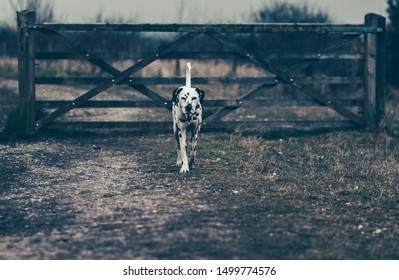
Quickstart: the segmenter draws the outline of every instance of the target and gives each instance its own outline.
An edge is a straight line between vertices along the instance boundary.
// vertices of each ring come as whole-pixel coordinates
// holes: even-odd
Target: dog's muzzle
[[[193,108],[192,104],[187,104],[185,108],[185,110],[187,113],[191,112],[192,108]]]

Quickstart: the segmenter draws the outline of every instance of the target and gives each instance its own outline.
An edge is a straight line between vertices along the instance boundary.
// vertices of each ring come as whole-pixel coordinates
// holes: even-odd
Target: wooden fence
[[[238,57],[256,65],[269,74],[263,77],[194,77],[192,83],[204,85],[245,84],[257,84],[257,88],[234,99],[208,99],[203,102],[206,108],[216,107],[212,114],[207,115],[204,121],[204,128],[234,128],[238,126],[267,128],[350,127],[358,127],[376,129],[384,115],[385,83],[385,17],[373,14],[365,15],[365,24],[351,25],[323,24],[76,24],[36,23],[34,12],[24,11],[18,13],[19,66],[19,85],[20,109],[25,125],[27,134],[33,134],[41,128],[68,125],[77,125],[87,127],[161,127],[170,126],[170,121],[160,122],[143,121],[137,122],[94,122],[66,123],[57,122],[58,118],[77,108],[160,108],[171,109],[171,100],[157,93],[147,86],[163,84],[181,86],[185,78],[133,77],[133,75],[155,61],[163,59],[234,59]],[[124,70],[120,71],[104,60],[104,54],[88,51],[65,36],[61,32],[92,32],[96,34],[103,32],[150,32],[179,34],[179,36],[153,52],[136,54],[132,53],[130,57],[140,60]],[[310,53],[297,53],[293,50],[280,53],[260,53],[237,41],[231,39],[230,34],[311,34],[319,36],[340,35],[339,40]],[[240,108],[276,107],[297,107],[320,106],[336,111],[345,120],[315,120],[311,121],[301,120],[279,121],[268,120],[243,122],[237,120],[223,121],[222,118]],[[361,77],[318,77],[294,76],[296,72],[284,70],[275,63],[275,58],[300,59],[299,63],[290,68],[303,69],[320,61],[330,61],[351,60],[361,64]],[[84,59],[110,75],[107,77],[37,77],[35,73],[35,64],[37,59],[44,60],[80,60]],[[94,87],[73,100],[36,100],[36,88],[37,84],[72,85],[94,85]],[[317,83],[332,84],[361,84],[363,89],[361,98],[353,99],[344,98],[338,99],[330,94],[324,94],[312,85]],[[90,100],[95,96],[116,85],[126,85],[148,97],[151,100],[114,100],[110,101]],[[198,50],[191,52],[178,51],[178,47],[192,40],[200,34],[204,34],[221,45],[224,51],[210,52]],[[274,88],[279,85],[288,85],[308,97],[305,99],[254,99],[262,92]],[[36,40],[39,34],[44,35],[67,47],[69,51],[37,51]],[[356,48],[352,48],[350,53],[334,52],[338,47],[354,39],[358,40]],[[36,114],[38,108],[55,108],[52,112],[42,117]],[[107,59],[113,55],[108,52]]]

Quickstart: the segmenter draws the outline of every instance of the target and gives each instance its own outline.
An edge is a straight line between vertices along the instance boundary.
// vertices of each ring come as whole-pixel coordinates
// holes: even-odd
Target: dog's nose
[[[187,104],[185,108],[186,111],[188,112],[192,110],[192,104]]]

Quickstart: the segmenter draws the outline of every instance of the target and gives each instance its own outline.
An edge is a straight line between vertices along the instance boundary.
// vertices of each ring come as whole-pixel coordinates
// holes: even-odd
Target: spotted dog
[[[186,63],[186,85],[175,89],[173,93],[172,101],[173,105],[172,111],[173,117],[173,127],[174,135],[176,139],[178,152],[176,165],[181,168],[179,173],[186,173],[191,169],[195,169],[196,149],[197,141],[202,122],[202,108],[201,104],[205,96],[205,92],[199,88],[195,88],[191,87],[191,67],[190,63]],[[191,143],[190,159],[188,160],[186,148],[187,144],[186,143],[186,133],[189,131],[191,135],[190,139]]]

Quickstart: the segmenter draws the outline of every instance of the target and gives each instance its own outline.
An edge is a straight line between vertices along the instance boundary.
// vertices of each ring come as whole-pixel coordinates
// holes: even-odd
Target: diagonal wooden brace
[[[220,43],[224,46],[228,48],[242,56],[250,60],[264,69],[273,73],[277,76],[278,79],[300,90],[306,94],[314,99],[321,104],[326,106],[334,110],[344,116],[358,125],[363,126],[364,124],[363,119],[358,115],[348,110],[334,101],[328,98],[322,96],[317,92],[308,86],[304,85],[299,82],[294,80],[288,75],[284,72],[280,70],[273,65],[267,61],[259,57],[255,54],[245,49],[236,43],[232,41],[224,36],[218,33],[207,33],[205,34],[214,39]]]
[[[139,62],[116,75],[114,77],[110,82],[106,82],[98,86],[82,95],[74,100],[69,102],[65,105],[56,110],[48,116],[36,122],[36,127],[40,128],[73,109],[80,106],[80,105],[104,91],[110,88],[116,84],[127,78],[134,73],[140,70],[153,62],[158,59],[167,55],[172,52],[175,48],[179,46],[198,35],[198,33],[188,33],[179,38],[175,41],[168,44],[162,47],[157,51],[145,58]]]
[[[72,43],[69,39],[57,32],[53,30],[43,30],[42,32],[52,38],[56,39],[56,40],[72,49],[77,53],[85,55],[88,61],[95,65],[104,71],[112,75],[113,76],[117,76],[122,72],[117,69],[108,63],[101,59],[89,58],[91,57],[90,53],[86,50]],[[147,87],[143,85],[139,85],[127,84],[132,88],[140,92],[144,95],[148,97],[153,100],[166,102],[168,101],[158,94]],[[170,106],[165,107],[170,110]]]

